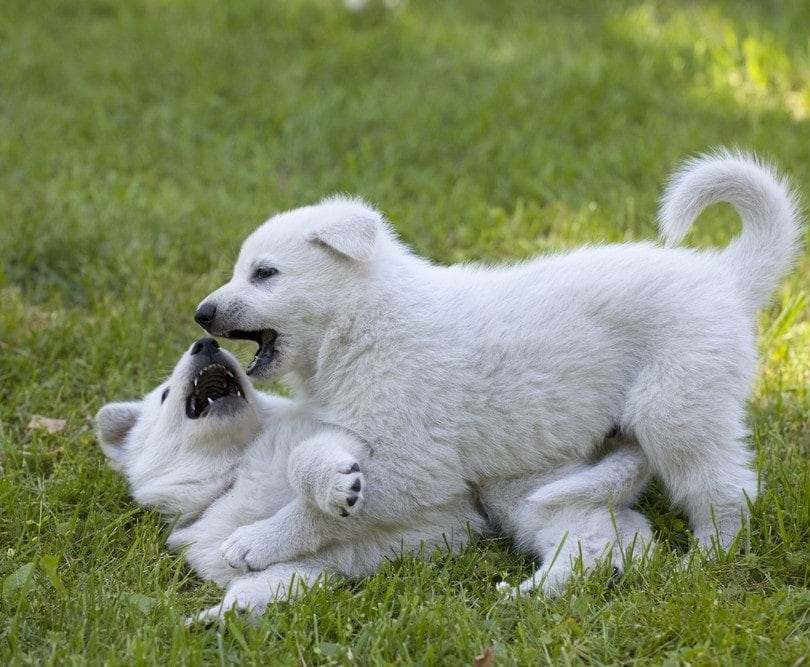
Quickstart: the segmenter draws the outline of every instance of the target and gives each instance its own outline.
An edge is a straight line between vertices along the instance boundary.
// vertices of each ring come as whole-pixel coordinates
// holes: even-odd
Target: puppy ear
[[[124,453],[123,445],[127,436],[141,415],[142,407],[140,402],[110,403],[101,408],[95,418],[98,438],[101,446],[108,458],[111,466],[119,471],[123,465]]]
[[[324,221],[306,237],[308,241],[320,244],[356,262],[368,262],[373,258],[381,219],[379,213],[359,202],[348,200],[334,200],[327,203],[335,208],[330,219]]]

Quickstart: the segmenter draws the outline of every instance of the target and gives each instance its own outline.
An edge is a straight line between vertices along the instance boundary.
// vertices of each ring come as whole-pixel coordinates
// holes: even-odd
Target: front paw
[[[244,571],[257,571],[262,570],[275,561],[273,557],[272,545],[266,536],[262,527],[254,524],[240,527],[233,532],[224,542],[220,548],[219,552],[222,557],[231,567]]]
[[[364,477],[357,462],[353,462],[339,468],[333,475],[331,481],[327,483],[320,505],[322,510],[326,513],[333,516],[346,517],[356,514],[365,502],[363,493],[365,485]]]
[[[230,588],[226,593],[222,602],[184,620],[186,627],[192,627],[196,625],[206,625],[221,624],[225,621],[226,613],[231,612],[244,616],[249,624],[255,625],[260,617],[264,612],[268,603],[268,592],[261,589],[251,590],[243,586],[236,589]]]

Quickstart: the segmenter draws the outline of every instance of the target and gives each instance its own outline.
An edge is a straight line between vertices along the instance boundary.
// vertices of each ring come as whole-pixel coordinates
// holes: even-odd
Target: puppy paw
[[[572,575],[571,571],[559,567],[555,569],[551,568],[539,569],[530,577],[521,582],[517,587],[505,581],[501,581],[496,584],[496,590],[505,599],[514,599],[528,595],[538,589],[544,594],[550,597],[557,597],[563,592]]]
[[[252,524],[237,529],[224,541],[219,551],[221,556],[231,567],[244,571],[255,571],[262,570],[272,563],[277,561],[274,557],[272,543],[267,539],[266,532],[260,525]]]
[[[569,583],[575,575],[575,571],[569,563],[555,563],[550,566],[540,568],[530,577],[522,582],[511,594],[516,597],[528,595],[537,590],[541,591],[543,595],[552,598],[561,596],[565,591]]]
[[[190,628],[196,626],[203,626],[222,625],[229,611],[244,617],[250,625],[257,624],[267,605],[267,601],[260,598],[255,600],[242,598],[228,592],[220,604],[216,605],[185,619],[185,626]]]
[[[350,464],[342,466],[334,473],[332,480],[328,484],[320,504],[322,510],[329,515],[344,517],[348,517],[357,513],[365,502],[363,493],[365,485],[364,477],[357,462],[353,462]]]

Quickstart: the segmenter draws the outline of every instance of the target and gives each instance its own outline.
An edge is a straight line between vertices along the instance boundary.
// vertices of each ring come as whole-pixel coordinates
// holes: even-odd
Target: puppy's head
[[[195,320],[212,335],[254,341],[259,349],[246,371],[249,375],[259,378],[273,378],[292,371],[306,378],[311,372],[325,331],[337,313],[346,312],[362,290],[358,283],[369,270],[377,253],[378,240],[383,224],[381,215],[359,200],[336,196],[317,205],[297,209],[271,218],[245,240],[231,280],[203,300],[196,311]]]
[[[198,461],[209,469],[200,475],[207,475],[216,468],[218,460],[230,459],[245,447],[260,431],[260,410],[257,404],[257,394],[235,358],[209,337],[195,342],[180,360],[169,378],[139,401],[110,403],[101,408],[96,417],[98,438],[111,466],[120,471],[127,477],[136,500],[146,505],[160,505],[156,494],[149,491],[159,485],[166,486],[173,479],[192,478],[198,473],[190,468]]]

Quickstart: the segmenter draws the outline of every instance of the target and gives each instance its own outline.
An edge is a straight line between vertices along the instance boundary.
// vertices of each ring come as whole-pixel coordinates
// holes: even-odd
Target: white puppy
[[[359,535],[345,530],[345,518],[362,510],[365,480],[351,451],[355,441],[336,428],[319,424],[288,399],[256,392],[236,361],[212,339],[198,340],[181,359],[169,379],[139,401],[107,404],[96,417],[100,442],[112,466],[126,475],[134,497],[140,504],[157,508],[173,526],[167,545],[175,550],[186,546],[185,559],[199,575],[228,588],[222,603],[201,614],[199,618],[216,617],[233,607],[258,615],[269,602],[291,597],[322,575],[360,576],[373,572],[385,559],[407,554],[429,554],[434,547],[457,550],[472,533],[482,531],[485,523],[469,494],[431,508],[429,522],[418,516],[404,517],[398,524],[365,526]],[[237,527],[278,514],[295,515],[303,505],[312,516],[321,516],[323,545],[317,550],[303,551],[294,549],[296,525],[274,535],[275,539],[290,546],[288,559],[260,571],[247,573],[230,567],[218,554],[222,543]],[[327,450],[318,438],[325,438],[330,445]]]
[[[254,614],[261,613],[269,602],[292,597],[322,575],[360,576],[373,572],[384,559],[407,554],[427,555],[433,547],[456,550],[485,526],[472,494],[466,493],[443,506],[384,527],[358,518],[367,488],[356,457],[341,442],[351,447],[354,439],[345,440],[339,430],[313,421],[300,403],[255,391],[234,358],[211,339],[201,339],[183,355],[170,377],[140,401],[106,404],[96,417],[100,443],[112,467],[124,473],[138,503],[158,509],[172,526],[167,546],[182,549],[188,564],[201,576],[228,588],[222,603],[200,614],[199,619],[217,617],[232,607]],[[598,521],[609,533],[598,546],[614,540],[615,531],[600,516],[609,501],[617,506],[619,538],[627,540],[634,524],[626,519],[631,510],[625,508],[644,481],[645,461],[639,450],[625,447],[607,453],[596,465],[569,466],[532,481],[531,490],[544,483],[547,497],[560,496],[560,485],[565,487],[566,508],[549,507],[544,530],[556,537],[572,522],[581,527]],[[218,554],[222,543],[237,527],[273,516],[295,516],[302,504],[312,509],[307,514],[319,518],[322,542],[317,550],[289,551],[290,559],[258,572],[245,573],[229,566]],[[295,542],[296,525],[282,520],[276,540]],[[587,502],[576,502],[576,487],[587,487]],[[611,480],[599,490],[590,486],[596,470],[600,480]],[[615,568],[622,569],[621,552],[612,553]],[[344,518],[352,516],[357,523],[348,530]],[[328,449],[319,438],[327,438]]]
[[[801,234],[796,201],[770,168],[746,156],[720,153],[689,162],[670,185],[660,216],[662,237],[670,245],[683,239],[700,211],[717,201],[731,202],[743,220],[743,231],[723,252],[661,247],[646,243],[591,247],[505,267],[435,266],[409,252],[379,214],[360,201],[340,197],[278,215],[260,227],[244,243],[231,280],[200,303],[195,319],[213,335],[254,340],[260,347],[247,372],[258,379],[286,375],[308,413],[353,438],[360,465],[372,489],[360,514],[368,524],[394,525],[465,496],[470,483],[481,485],[486,508],[521,544],[543,556],[546,537],[539,534],[545,503],[520,487],[531,476],[593,459],[610,432],[640,447],[675,502],[687,512],[696,541],[704,549],[731,547],[758,489],[745,439],[744,409],[755,367],[755,316],[790,265]],[[315,515],[301,511],[293,517],[279,515],[236,530],[223,546],[223,555],[234,567],[256,569],[290,559],[290,550],[317,551],[323,527]],[[280,522],[294,519],[295,540],[278,541]],[[635,515],[628,518],[629,525],[647,526]],[[539,579],[555,578],[554,572],[540,571]]]

